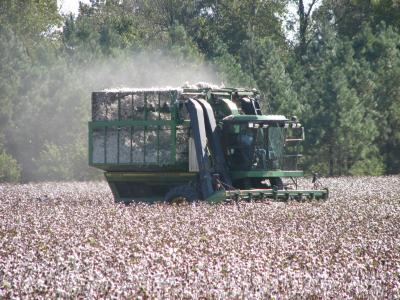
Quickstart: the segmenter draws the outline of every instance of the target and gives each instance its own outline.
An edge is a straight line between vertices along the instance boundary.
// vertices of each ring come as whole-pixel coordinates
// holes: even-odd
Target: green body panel
[[[132,171],[132,169],[139,171],[156,172],[162,172],[166,171],[177,172],[184,172],[188,170],[188,164],[183,164],[179,163],[168,165],[160,165],[156,163],[149,163],[145,165],[133,165],[129,163],[123,164],[124,163],[116,164],[96,164],[92,163],[91,166],[105,171],[112,172],[127,172]]]
[[[161,125],[168,126],[175,126],[175,122],[168,120],[145,120],[147,121],[141,120],[112,120],[108,121],[93,121],[89,122],[89,128],[91,129],[100,127],[129,126],[163,126]]]
[[[221,99],[221,108],[222,114],[226,116],[231,115],[239,115],[239,111],[236,104],[232,101],[227,99]]]
[[[132,200],[150,203],[161,201],[163,201],[166,193],[171,187],[190,183],[197,184],[197,173],[189,172],[106,172],[105,177],[111,189],[116,202],[131,202]]]
[[[142,182],[147,181],[158,182],[162,182],[169,181],[167,182],[185,181],[196,180],[198,173],[192,172],[125,172],[105,172],[105,176],[108,181],[129,181]]]

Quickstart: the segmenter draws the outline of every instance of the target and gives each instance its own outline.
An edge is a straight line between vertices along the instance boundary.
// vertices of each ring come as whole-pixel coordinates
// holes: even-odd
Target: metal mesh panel
[[[188,161],[189,149],[189,128],[187,127],[182,126],[178,126],[176,132],[176,161],[179,162],[186,162]]]
[[[134,94],[133,97],[133,119],[136,120],[144,120],[145,114],[145,104],[143,92],[138,94]]]
[[[116,98],[112,97],[111,98],[107,103],[107,120],[118,120],[119,116],[119,111],[118,102]]]
[[[120,98],[120,119],[123,120],[128,120],[133,118],[133,96],[131,95],[126,95]]]
[[[153,92],[136,92],[128,93],[106,92],[96,92],[92,94],[92,117],[93,121],[112,120],[160,120],[171,120],[171,91],[155,91]]]
[[[145,143],[144,128],[143,126],[136,126],[135,128],[134,126],[134,131],[132,134],[132,162],[135,163],[143,163],[144,159],[144,147]]]
[[[131,143],[130,127],[121,127],[119,131],[119,163],[130,163]]]
[[[95,127],[92,131],[92,162],[96,164],[132,164],[136,165],[151,164],[159,164],[163,165],[172,163],[171,159],[172,149],[172,139],[170,126],[146,125],[147,121],[171,120],[172,116],[172,96],[174,91],[167,90],[163,91],[137,91],[127,92],[123,91],[119,92],[108,91],[102,92],[96,92],[92,94],[92,115],[93,121],[145,121],[139,126],[131,125],[128,123],[115,123],[111,122],[106,126],[100,123],[100,128]]]
[[[107,118],[107,102],[108,98],[106,94],[102,93],[93,93],[92,96],[92,119],[101,121],[102,120],[106,120]]]
[[[170,93],[165,93],[165,92],[159,94],[160,100],[160,119],[163,120],[170,120],[171,118],[171,97]]]
[[[106,163],[117,163],[118,151],[118,131],[117,127],[107,127],[106,130]]]
[[[178,110],[179,116],[180,119],[183,120],[190,120],[189,114],[187,110],[186,105],[185,106],[182,102],[179,106]]]
[[[150,120],[158,120],[159,118],[159,104],[158,93],[146,93],[147,109],[147,119]]]
[[[104,128],[95,128],[92,133],[92,137],[93,141],[92,146],[93,144],[92,155],[92,159],[93,163],[103,163],[105,162],[104,158],[104,149],[105,145],[104,141],[104,137],[105,131],[104,133]]]
[[[148,163],[156,163],[158,159],[157,146],[158,142],[157,141],[157,126],[147,126],[145,132],[145,142],[146,146],[145,151],[145,162]]]
[[[171,131],[170,127],[164,126],[159,126],[159,163],[162,164],[168,164],[168,163],[171,159]]]
[[[92,153],[92,159],[93,163],[125,164],[129,163],[138,164],[155,163],[163,165],[171,163],[172,144],[171,143],[171,128],[168,126],[132,126],[119,127],[111,126],[104,128],[95,128],[92,132],[92,142],[93,146]],[[187,153],[182,154],[187,156]]]

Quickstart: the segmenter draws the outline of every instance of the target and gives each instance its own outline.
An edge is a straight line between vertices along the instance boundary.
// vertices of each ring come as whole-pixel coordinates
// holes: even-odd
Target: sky
[[[58,6],[61,11],[61,13],[68,13],[73,12],[71,13],[78,14],[79,2],[87,3],[90,3],[90,1],[88,0],[57,0]]]

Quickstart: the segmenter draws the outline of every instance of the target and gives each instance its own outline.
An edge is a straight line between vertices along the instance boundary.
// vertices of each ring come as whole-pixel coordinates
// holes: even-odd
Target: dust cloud
[[[88,67],[83,73],[84,81],[88,82],[91,89],[89,92],[107,89],[124,89],[147,88],[181,87],[187,83],[191,84],[199,82],[209,82],[213,84],[221,84],[218,79],[213,67],[208,64],[189,61],[185,61],[166,56],[159,53],[154,53],[150,54],[139,54],[115,58],[104,61],[100,61]]]
[[[87,147],[88,143],[87,136],[88,127],[87,122],[91,120],[91,96],[92,92],[108,89],[120,89],[180,87],[188,83],[207,82],[219,85],[221,83],[213,66],[200,60],[191,61],[181,59],[156,51],[152,53],[119,53],[113,58],[93,60],[81,58],[80,62],[72,56],[70,61],[61,59],[52,64],[40,66],[42,73],[38,76],[32,76],[25,78],[22,84],[26,93],[17,99],[19,104],[14,115],[14,126],[9,127],[7,134],[9,140],[8,147],[10,151],[22,167],[22,181],[88,179],[98,175],[92,169],[88,168]]]

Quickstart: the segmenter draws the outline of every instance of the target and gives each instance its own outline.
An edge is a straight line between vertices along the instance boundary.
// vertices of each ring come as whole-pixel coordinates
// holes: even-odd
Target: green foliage
[[[3,150],[0,154],[0,183],[3,182],[19,182],[21,177],[20,167],[15,159],[4,151]]]
[[[87,163],[88,159],[87,154],[87,140],[81,140],[79,139],[72,143],[64,146],[60,146],[50,142],[45,142],[37,158],[33,161],[36,172],[34,180],[52,181],[69,180],[78,180],[101,179],[103,174],[97,170],[89,167]]]
[[[330,10],[333,14],[337,28],[338,33],[345,36],[352,37],[358,34],[365,26],[365,24],[369,24],[374,28],[382,22],[395,27],[400,28],[400,15],[399,2],[391,0],[348,0],[334,1],[331,0],[325,1],[326,5],[326,9]]]
[[[298,40],[285,41],[283,22],[296,23],[294,19],[288,20],[286,12],[288,1],[244,1],[134,0],[114,1],[92,0],[91,5],[81,4],[78,16],[59,16],[55,0],[4,1],[0,2],[0,146],[8,151],[1,154],[2,164],[1,170],[14,170],[8,177],[23,181],[40,180],[90,179],[99,178],[100,173],[87,167],[87,122],[90,117],[90,91],[120,85],[152,85],[163,84],[172,76],[184,83],[186,74],[198,74],[207,64],[212,66],[216,83],[259,89],[265,101],[262,105],[265,112],[298,116],[307,129],[304,161],[306,169],[332,175],[349,174],[354,175],[392,173],[400,173],[400,88],[397,81],[400,76],[400,16],[397,2],[389,0],[360,1],[356,0],[324,1],[307,15],[307,4],[302,18],[303,24],[294,35]],[[167,75],[166,69],[179,70],[180,76]],[[298,6],[305,1],[290,1]],[[63,32],[56,30],[61,25]]]
[[[23,45],[12,31],[4,27],[0,27],[0,66],[1,64],[0,73],[0,133],[2,133],[3,129],[12,117],[14,110],[13,104],[14,99],[18,97],[18,90],[21,85],[21,78],[25,72],[28,59],[24,52]]]
[[[199,43],[206,53],[214,53],[216,47],[221,42],[225,45],[228,52],[234,56],[238,55],[243,45],[243,41],[248,40],[251,35],[258,37],[265,37],[270,36],[280,45],[284,46],[284,37],[282,23],[280,16],[284,15],[286,1],[265,1],[243,0],[241,1],[224,0],[220,1],[202,1],[202,5],[198,7],[199,13],[192,31],[188,31],[193,34],[195,40]]]
[[[301,115],[302,111],[302,106],[297,99],[297,95],[293,88],[292,81],[289,74],[287,73],[285,64],[279,50],[271,40],[260,40],[258,41],[249,43],[248,48],[250,48],[246,52],[250,54],[249,61],[253,62],[254,77],[260,90],[263,94],[265,99],[268,103],[268,108],[270,113],[275,113],[290,116],[297,115]],[[264,111],[268,111],[265,104],[264,105]]]
[[[32,43],[44,33],[48,33],[51,28],[60,24],[61,19],[58,13],[57,2],[53,0],[2,0],[0,4],[0,23],[4,26],[12,29],[15,34],[23,37],[23,40]]]
[[[174,24],[169,30],[169,38],[167,50],[166,52],[171,56],[175,58],[180,61],[188,62],[193,65],[197,65],[202,62],[203,56],[188,35],[185,29],[182,25]]]
[[[103,172],[97,169],[88,166],[88,150],[87,148],[88,142],[85,134],[85,137],[79,137],[72,143],[68,147],[65,151],[68,155],[68,159],[67,163],[70,167],[72,173],[71,178],[75,180],[99,180],[104,178]]]
[[[35,160],[35,164],[37,168],[37,173],[38,179],[43,180],[57,181],[60,180],[67,180],[71,179],[72,175],[71,169],[69,163],[69,158],[66,151],[60,147],[52,143],[46,142],[40,152],[39,157]]]
[[[353,164],[349,172],[352,175],[358,176],[365,175],[369,175],[378,176],[384,174],[385,170],[385,166],[383,162],[379,157],[375,156],[369,159],[361,160],[360,160]]]
[[[398,78],[400,78],[400,34],[391,27],[380,25],[373,37],[364,42],[364,47],[358,50],[365,51],[375,77],[375,83],[376,87],[374,91],[375,101],[378,113],[376,119],[379,131],[377,142],[383,155],[387,168],[387,172],[392,173],[397,173],[400,169],[400,134],[398,130],[400,127],[400,87],[398,83]]]
[[[230,54],[228,52],[225,48],[222,48],[219,50],[220,54],[214,58],[214,63],[216,67],[216,70],[220,80],[227,86],[251,87],[254,81],[251,76],[243,71],[238,61]]]
[[[350,174],[352,170],[361,170],[360,162],[370,167],[363,169],[372,173],[381,173],[381,166],[376,163],[369,163],[368,160],[375,161],[379,160],[377,148],[375,140],[378,136],[377,126],[374,118],[375,114],[365,90],[357,85],[365,86],[365,78],[360,69],[360,63],[355,59],[355,55],[350,42],[340,40],[332,34],[332,29],[328,26],[321,29],[320,34],[323,38],[310,45],[307,61],[310,71],[305,77],[309,85],[305,91],[307,97],[311,94],[308,89],[312,90],[313,98],[305,99],[306,103],[307,113],[304,117],[306,126],[309,130],[307,142],[305,146],[308,157],[306,164],[312,170],[314,165],[321,169],[326,169],[329,175],[335,175]],[[374,165],[378,170],[371,170]]]

